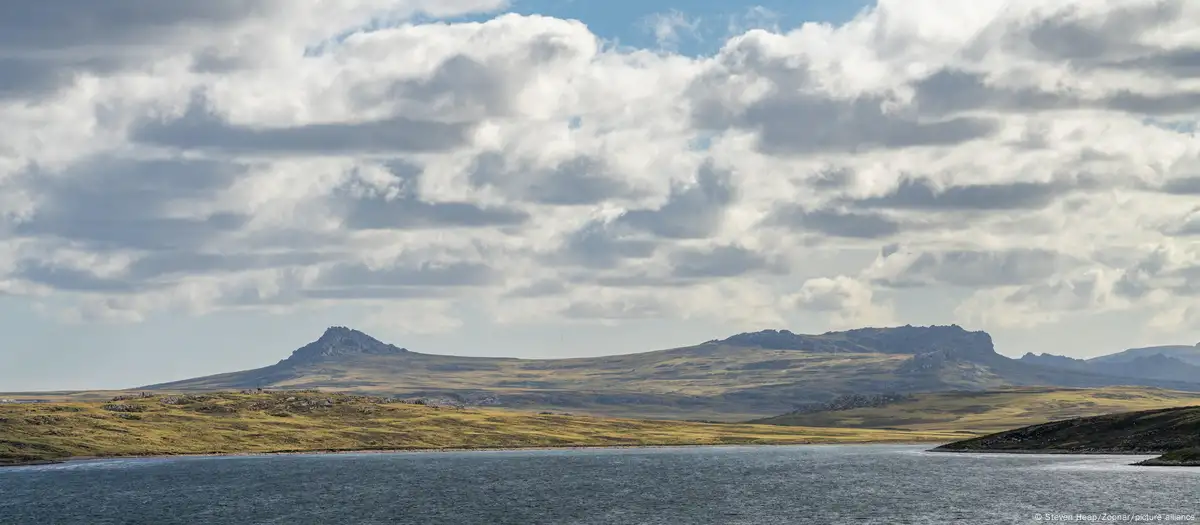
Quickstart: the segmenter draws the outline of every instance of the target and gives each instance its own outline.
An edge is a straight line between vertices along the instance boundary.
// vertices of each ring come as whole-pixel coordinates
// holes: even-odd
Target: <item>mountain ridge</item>
[[[318,339],[271,366],[142,387],[148,390],[205,391],[256,388],[296,389],[321,388],[376,395],[412,395],[452,399],[468,404],[480,398],[504,407],[567,411],[631,417],[743,420],[782,414],[806,403],[825,402],[842,395],[951,391],[978,391],[1014,386],[1056,386],[1076,388],[1134,385],[1200,392],[1200,376],[1194,381],[1121,377],[1083,370],[1068,370],[1016,360],[996,353],[991,336],[983,331],[969,331],[957,325],[920,327],[908,326],[865,328],[812,335],[780,330],[748,332],[695,345],[655,351],[568,359],[524,359],[424,354],[382,342],[362,332],[345,327],[331,327]]]
[[[1175,381],[1186,381],[1200,378],[1200,348],[1184,346],[1161,346],[1130,349],[1112,354],[1085,359],[1079,359],[1045,353],[1041,354],[1025,353],[1018,361],[1045,367],[1078,372],[1096,373],[1121,377],[1142,378]]]

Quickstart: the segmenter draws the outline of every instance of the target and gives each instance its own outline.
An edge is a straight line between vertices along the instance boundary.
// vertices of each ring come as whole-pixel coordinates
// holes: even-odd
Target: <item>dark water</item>
[[[1035,523],[1035,515],[1182,515],[1180,523],[1200,523],[1200,469],[1130,467],[1133,457],[933,454],[912,446],[800,446],[377,454],[118,460],[0,469],[0,523],[35,524],[355,524],[628,524]]]

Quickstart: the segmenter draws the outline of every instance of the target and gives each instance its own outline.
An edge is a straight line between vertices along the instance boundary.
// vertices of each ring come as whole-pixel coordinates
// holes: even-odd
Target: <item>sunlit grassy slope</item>
[[[504,448],[581,446],[822,443],[859,442],[949,441],[957,437],[950,433],[785,427],[765,425],[699,423],[616,419],[489,410],[462,410],[389,402],[376,398],[312,392],[278,392],[261,394],[220,393],[191,396],[160,396],[111,402],[76,402],[0,405],[0,464],[92,456],[98,457],[222,453],[262,453],[292,451],[336,451],[388,449]]]
[[[1165,454],[1161,457],[1137,463],[1141,465],[1174,466],[1200,466],[1200,406],[1192,406],[1111,414],[1073,419],[1029,426],[951,443],[937,447],[935,451],[968,452],[1016,452],[1118,454]]]
[[[1200,393],[1172,391],[1140,387],[1116,387],[1085,389],[1023,387],[981,392],[948,392],[916,394],[913,400],[884,406],[802,414],[789,414],[755,421],[761,423],[815,427],[866,428],[889,428],[928,431],[956,430],[988,433],[1052,421],[1122,412],[1200,405]]]

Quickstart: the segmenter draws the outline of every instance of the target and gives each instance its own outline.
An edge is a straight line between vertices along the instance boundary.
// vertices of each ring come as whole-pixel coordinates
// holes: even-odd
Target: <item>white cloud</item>
[[[380,308],[373,320],[413,319],[399,330],[451,330],[464,324],[453,305],[470,300],[493,312],[499,321],[623,322],[635,318],[711,319],[748,326],[783,324],[815,311],[837,326],[904,322],[908,313],[891,302],[917,290],[964,298],[951,314],[985,328],[1042,326],[1064,317],[1116,310],[1146,313],[1164,330],[1196,322],[1200,257],[1195,246],[1200,144],[1192,130],[1200,112],[1199,6],[1179,0],[1036,2],[883,1],[845,25],[809,24],[783,32],[762,12],[710,58],[607,47],[581,22],[508,14],[480,23],[413,22],[414,13],[434,17],[498,11],[499,0],[295,2],[263,1],[156,7],[146,19],[114,21],[104,4],[80,3],[79,20],[96,22],[70,33],[54,16],[0,22],[0,292],[36,300],[53,292],[53,309],[74,320],[142,321],[158,315],[351,303]],[[674,12],[652,25],[665,48],[698,29],[696,21]]]
[[[840,329],[855,326],[880,326],[894,323],[894,314],[889,303],[876,300],[873,290],[867,285],[857,280],[844,276],[837,276],[833,278],[816,278],[805,281],[799,291],[784,298],[784,304],[795,308],[828,314],[830,324]]]
[[[672,10],[667,12],[653,14],[644,18],[643,22],[649,32],[653,34],[657,43],[661,48],[673,50],[677,48],[684,37],[698,38],[698,30],[701,22],[699,18],[688,17],[685,13],[678,10]]]

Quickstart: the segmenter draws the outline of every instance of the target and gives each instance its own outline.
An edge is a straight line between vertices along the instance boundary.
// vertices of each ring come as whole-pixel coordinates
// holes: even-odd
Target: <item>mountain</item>
[[[824,402],[841,395],[962,390],[974,391],[1024,385],[1094,387],[1130,384],[1200,391],[1200,376],[1193,381],[1125,378],[1088,371],[1070,371],[1014,360],[996,353],[990,334],[951,326],[868,328],[812,335],[773,330],[745,333],[693,346],[649,352],[589,358],[531,360],[422,354],[380,342],[361,332],[343,327],[331,327],[316,341],[293,352],[287,359],[263,368],[147,386],[145,390],[194,391],[258,388],[324,388],[376,394],[448,398],[469,404],[493,404],[509,407],[580,412],[614,416],[739,420],[778,415],[805,403]]]
[[[1161,454],[1176,451],[1194,451],[1200,447],[1200,406],[1122,413],[1072,419],[1030,426],[938,446],[934,451],[969,452],[1037,452],[1127,454]]]
[[[1183,381],[1197,381],[1200,376],[1200,345],[1195,346],[1160,346],[1131,349],[1117,353],[1084,360],[1048,354],[1037,355],[1028,353],[1021,357],[1019,361],[1043,367],[1128,378],[1148,380]]]
[[[1154,356],[1162,356],[1176,359],[1194,365],[1200,366],[1200,342],[1192,346],[1179,345],[1157,346],[1130,349],[1117,353],[1093,358],[1088,361],[1095,363],[1118,363],[1127,362],[1135,359]]]
[[[333,358],[334,359],[344,356],[367,355],[401,355],[409,352],[406,349],[383,343],[362,332],[345,327],[336,326],[327,329],[319,339],[294,351],[290,357],[283,362],[296,363],[313,363]]]

